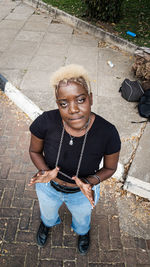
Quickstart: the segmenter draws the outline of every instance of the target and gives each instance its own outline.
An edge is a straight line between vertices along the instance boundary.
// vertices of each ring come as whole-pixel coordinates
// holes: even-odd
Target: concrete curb
[[[123,187],[125,191],[126,190],[129,191],[134,194],[138,195],[144,198],[148,198],[146,199],[150,200],[150,184],[146,182],[144,182],[136,178],[131,176],[127,176],[127,178]]]
[[[31,120],[33,120],[39,115],[43,113],[44,112],[27,97],[23,94],[14,86],[6,79],[0,74],[0,87],[3,92],[24,112],[28,115]]]
[[[39,8],[39,9],[44,11],[48,13],[48,14],[52,14],[55,18],[57,18],[66,23],[70,25],[75,28],[90,34],[94,36],[95,37],[99,38],[103,41],[117,45],[119,48],[131,53],[134,53],[136,49],[137,49],[141,48],[131,43],[126,40],[108,32],[107,32],[100,28],[90,24],[87,22],[86,22],[67,13],[43,2],[39,0],[22,0],[23,2],[32,6],[35,8]]]

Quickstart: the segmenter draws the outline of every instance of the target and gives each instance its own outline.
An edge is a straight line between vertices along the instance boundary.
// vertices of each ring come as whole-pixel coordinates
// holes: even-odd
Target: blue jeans
[[[63,202],[65,203],[72,215],[72,223],[71,227],[77,234],[82,235],[86,234],[89,231],[91,218],[92,207],[89,201],[84,195],[81,191],[76,193],[64,193],[56,191],[51,185],[50,183],[37,183],[36,186],[36,192],[38,197],[40,208],[41,215],[41,219],[43,222],[47,227],[51,227],[60,223],[61,221],[59,216],[58,211]],[[96,205],[99,199],[100,193],[100,184],[97,185],[93,187],[95,198],[95,205]]]

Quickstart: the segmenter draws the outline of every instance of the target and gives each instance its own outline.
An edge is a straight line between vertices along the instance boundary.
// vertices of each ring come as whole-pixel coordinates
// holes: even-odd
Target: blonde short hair
[[[59,89],[60,82],[66,83],[71,82],[75,82],[81,84],[90,94],[91,90],[90,79],[89,79],[87,71],[85,70],[83,66],[75,64],[71,64],[59,68],[57,71],[52,74],[50,81],[51,86],[57,91],[58,87]]]

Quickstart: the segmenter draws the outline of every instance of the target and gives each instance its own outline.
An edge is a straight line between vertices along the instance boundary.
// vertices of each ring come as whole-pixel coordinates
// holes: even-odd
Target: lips
[[[71,121],[74,121],[83,119],[85,117],[81,116],[83,117],[75,118],[70,118],[67,120]]]

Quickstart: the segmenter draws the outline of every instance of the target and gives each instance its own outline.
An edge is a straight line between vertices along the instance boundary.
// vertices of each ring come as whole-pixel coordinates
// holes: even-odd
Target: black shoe
[[[78,249],[81,254],[84,255],[86,254],[89,247],[90,242],[90,238],[89,231],[87,234],[83,235],[79,235],[78,240]]]
[[[37,242],[39,246],[43,247],[45,244],[47,240],[49,229],[49,227],[47,227],[42,223],[44,222],[41,222],[37,233]]]

